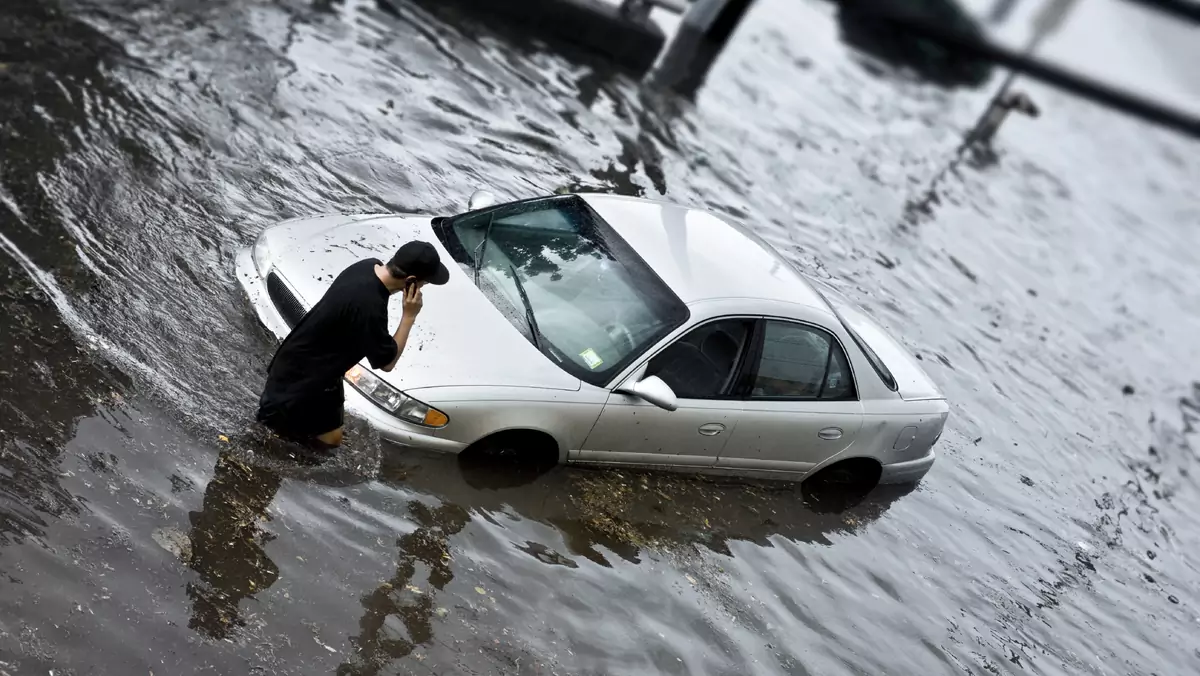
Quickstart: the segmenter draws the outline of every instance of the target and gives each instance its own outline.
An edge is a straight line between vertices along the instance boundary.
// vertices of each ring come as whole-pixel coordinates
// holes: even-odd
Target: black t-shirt
[[[318,303],[310,309],[282,343],[268,369],[268,378],[260,402],[260,412],[293,406],[298,403],[332,403],[340,405],[343,399],[342,381],[344,373],[365,357],[375,369],[384,366],[396,359],[397,345],[387,326],[387,307],[389,292],[375,273],[375,266],[381,264],[377,259],[367,259],[353,264],[340,273]]]

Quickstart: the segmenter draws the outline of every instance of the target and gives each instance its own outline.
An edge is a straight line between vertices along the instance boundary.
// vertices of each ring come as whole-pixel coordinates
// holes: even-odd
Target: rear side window
[[[883,362],[862,338],[843,320],[843,326],[857,345],[867,358],[869,362],[887,388],[895,392],[898,388],[894,377]]]
[[[761,352],[749,397],[756,399],[853,399],[856,395],[846,356],[838,342],[827,332],[804,325],[779,321],[766,321]]]
[[[835,290],[822,283],[814,286],[814,290],[823,298],[833,311],[846,331],[865,356],[875,372],[888,389],[896,391],[898,387],[894,377],[884,363],[870,347],[851,327],[842,314],[841,309],[853,309],[854,307],[845,297]]]

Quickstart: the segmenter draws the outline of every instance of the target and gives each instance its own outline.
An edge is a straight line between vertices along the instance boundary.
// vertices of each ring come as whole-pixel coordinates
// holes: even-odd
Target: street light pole
[[[1025,95],[1013,95],[1010,91],[1018,75],[1016,70],[1010,69],[996,92],[990,100],[988,106],[965,136],[958,152],[959,156],[970,147],[990,146],[991,140],[1011,110],[1017,110],[1035,117],[1039,111]],[[1078,0],[1046,0],[1041,10],[1034,18],[1032,33],[1022,53],[1027,58],[1031,58],[1047,36],[1059,30]]]

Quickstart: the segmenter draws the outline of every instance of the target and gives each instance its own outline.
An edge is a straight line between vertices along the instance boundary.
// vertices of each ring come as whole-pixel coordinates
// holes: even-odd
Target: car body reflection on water
[[[473,520],[505,514],[542,523],[561,533],[565,552],[532,540],[513,546],[545,564],[579,568],[578,558],[611,568],[607,553],[638,565],[646,555],[699,545],[730,556],[730,541],[747,541],[770,547],[773,539],[829,545],[834,534],[853,534],[884,514],[896,501],[916,489],[914,484],[877,486],[866,494],[844,487],[707,478],[667,473],[591,470],[558,466],[542,467],[469,456],[450,456],[430,451],[401,450],[386,444],[379,450],[379,468],[374,479],[307,462],[276,447],[264,451],[260,437],[246,437],[218,457],[200,509],[190,514],[191,530],[178,540],[177,553],[199,577],[185,587],[192,604],[191,628],[213,639],[235,638],[246,621],[246,603],[276,584],[280,569],[266,552],[271,541],[271,505],[286,477],[338,488],[380,482],[421,496],[402,506],[415,528],[397,538],[395,573],[359,597],[363,612],[356,631],[350,631],[354,655],[337,669],[339,674],[375,674],[391,661],[407,656],[434,637],[433,623],[447,612],[437,595],[455,577],[450,541]],[[363,428],[353,426],[347,453],[356,454],[374,442]]]

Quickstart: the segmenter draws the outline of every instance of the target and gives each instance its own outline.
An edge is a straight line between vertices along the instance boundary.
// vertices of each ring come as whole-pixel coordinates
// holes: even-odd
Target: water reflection
[[[610,564],[600,552],[601,546],[630,562],[640,562],[640,548],[675,548],[696,543],[717,552],[728,553],[730,541],[744,541],[769,546],[772,538],[828,545],[836,533],[854,534],[885,514],[897,501],[917,488],[913,485],[877,487],[868,493],[829,487],[819,491],[810,486],[779,482],[759,482],[669,473],[592,469],[556,466],[547,470],[503,464],[480,458],[457,458],[409,450],[402,453],[383,453],[379,473],[380,481],[395,482],[453,504],[467,504],[484,512],[514,512],[522,517],[555,526],[567,542],[569,555],[583,557],[602,565]]]
[[[400,553],[395,574],[361,599],[365,612],[359,623],[359,633],[350,640],[356,649],[353,659],[340,665],[337,670],[338,675],[370,676],[380,672],[390,661],[408,656],[419,645],[429,642],[433,637],[432,618],[447,611],[436,606],[436,596],[453,578],[448,540],[462,530],[470,520],[467,510],[453,503],[432,507],[415,500],[408,503],[409,515],[416,523],[416,529],[400,538],[397,543]]]
[[[63,13],[54,1],[14,0],[5,3],[0,30],[0,147],[0,304],[0,468],[0,544],[43,534],[46,517],[79,513],[79,503],[62,487],[59,466],[65,445],[75,433],[76,421],[99,410],[120,407],[129,381],[114,369],[94,363],[87,347],[75,340],[50,296],[58,287],[47,287],[41,268],[53,266],[58,280],[84,287],[91,277],[73,246],[61,246],[67,232],[57,224],[51,197],[42,179],[75,147],[76,134],[64,131],[88,125],[81,81],[90,81],[99,98],[114,93],[100,73],[124,52],[121,46],[89,25]]]
[[[979,87],[987,82],[993,67],[988,62],[966,57],[932,41],[898,31],[894,25],[878,18],[879,11],[876,2],[860,0],[839,0],[838,19],[842,40],[870,55],[892,65],[912,69],[920,77],[939,85]],[[880,4],[888,6],[890,11],[912,14],[935,23],[948,30],[954,30],[981,39],[985,36],[981,27],[957,0],[889,0]]]
[[[281,478],[276,472],[240,459],[230,450],[219,455],[212,477],[205,490],[202,508],[189,514],[191,553],[188,565],[199,574],[199,581],[187,584],[187,595],[192,599],[193,609],[189,627],[213,639],[225,639],[235,628],[244,624],[239,615],[239,603],[273,585],[279,577],[279,569],[263,548],[275,537],[262,526],[271,519],[267,510],[281,485]]]
[[[936,151],[978,101],[862,75],[835,40],[797,40],[784,21],[824,34],[834,19],[807,3],[761,0],[728,50],[730,65],[678,111],[630,82],[524,44],[519,51],[396,2],[400,21],[363,2],[327,3],[334,14],[312,13],[313,2],[69,3],[84,19],[64,15],[53,0],[16,0],[0,8],[0,148],[0,281],[0,540],[42,538],[0,552],[6,578],[0,652],[12,673],[97,669],[109,673],[248,673],[238,660],[291,655],[264,673],[327,673],[332,670],[444,671],[464,657],[452,647],[511,628],[539,657],[560,658],[561,672],[856,673],[1011,670],[1101,672],[1115,659],[1137,673],[1195,673],[1193,646],[1174,641],[1193,625],[1196,486],[1195,443],[1157,420],[1146,448],[1146,399],[1177,387],[1180,365],[1195,363],[1195,236],[1179,226],[1195,213],[1195,167],[1180,144],[1064,98],[1053,116],[1008,139],[1002,163],[942,186],[938,220],[905,238],[886,235],[899,198],[936,171]],[[897,497],[882,489],[843,509],[803,490],[634,473],[561,469],[522,476],[466,469],[453,458],[385,457],[381,479],[344,491],[384,506],[373,513],[331,510],[314,471],[269,463],[240,470],[208,446],[252,405],[270,349],[228,272],[232,255],[270,221],[329,210],[443,212],[482,183],[509,197],[573,185],[638,194],[655,189],[687,204],[742,205],[741,218],[799,262],[843,279],[859,300],[913,341],[956,404],[954,439],[923,490]],[[492,614],[464,623],[437,620],[458,590],[478,602],[466,578],[472,561],[490,560],[508,588]],[[85,338],[75,345],[47,278],[100,335],[142,363],[121,362],[125,377],[98,366]],[[143,536],[168,518],[197,551],[182,574]],[[728,614],[681,581],[693,562],[725,566]],[[373,658],[335,653],[304,635],[309,622],[340,637],[352,635]],[[138,373],[148,420],[110,416]],[[188,418],[187,442],[165,446],[154,432]],[[77,439],[80,415],[116,431],[102,440]],[[215,479],[204,498],[173,488],[196,482],[210,469]],[[553,629],[522,621],[554,601]],[[285,582],[310,588],[303,604],[286,598]],[[511,664],[485,664],[474,673],[512,672]],[[183,655],[189,666],[157,664],[164,654]],[[429,648],[379,670],[417,644]],[[1109,397],[1130,381],[1139,395]],[[332,570],[352,591],[325,584]],[[72,436],[88,456],[62,450]]]

